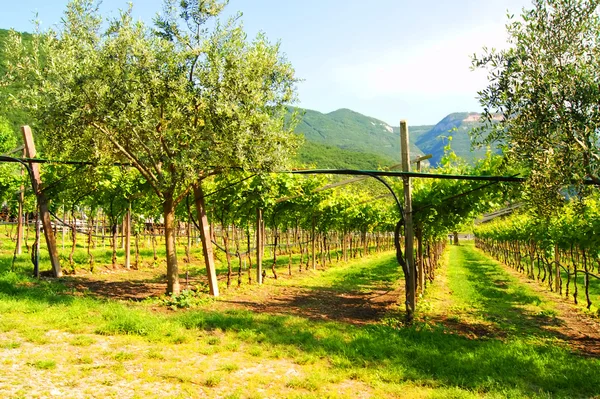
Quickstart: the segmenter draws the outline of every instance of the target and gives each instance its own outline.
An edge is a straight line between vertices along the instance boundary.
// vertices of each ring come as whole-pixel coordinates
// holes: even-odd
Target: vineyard
[[[0,366],[1,398],[170,397],[260,398],[264,397],[567,398],[600,397],[600,153],[600,70],[594,62],[600,48],[600,15],[595,1],[540,0],[506,25],[511,47],[472,56],[473,68],[487,70],[489,86],[478,93],[483,115],[467,114],[475,160],[467,162],[452,152],[452,132],[416,127],[416,141],[436,142],[436,154],[424,154],[411,140],[410,127],[405,119],[395,128],[369,117],[350,124],[383,145],[388,156],[399,140],[399,165],[380,165],[376,170],[326,169],[299,163],[296,153],[321,150],[294,133],[303,118],[296,102],[300,80],[278,43],[272,44],[262,32],[249,40],[238,13],[224,18],[225,1],[166,1],[150,26],[134,18],[131,7],[106,20],[93,0],[70,0],[58,28],[32,34],[0,31]],[[350,164],[362,146],[345,144],[308,160],[341,153]],[[346,110],[320,122],[343,132],[354,112]],[[326,137],[305,119],[312,134]]]
[[[597,298],[600,261],[598,257],[598,226],[599,220],[598,203],[596,199],[589,198],[583,203],[572,202],[562,208],[559,215],[542,221],[530,215],[516,215],[494,223],[483,224],[476,229],[477,239],[477,246],[504,263],[547,285],[549,289],[567,297],[571,296],[576,305],[580,301],[579,290],[583,289],[587,309],[591,308],[593,303],[592,298]]]

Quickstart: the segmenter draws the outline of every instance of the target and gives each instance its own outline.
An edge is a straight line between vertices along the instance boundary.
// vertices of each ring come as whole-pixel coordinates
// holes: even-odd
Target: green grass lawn
[[[268,308],[258,311],[240,309],[218,310],[219,306],[237,297],[239,291],[227,289],[221,299],[202,301],[196,309],[172,311],[153,302],[116,302],[79,293],[54,280],[35,280],[27,277],[29,266],[20,262],[15,272],[6,267],[13,255],[0,252],[0,389],[4,397],[92,396],[101,397],[317,397],[406,397],[461,398],[482,397],[503,398],[590,397],[600,394],[600,364],[597,359],[577,355],[568,348],[565,339],[544,328],[555,321],[556,308],[504,272],[502,266],[476,251],[471,245],[448,248],[446,263],[420,303],[416,322],[408,327],[401,322],[403,305],[380,321],[362,325],[312,319],[294,314],[271,314]],[[306,272],[301,278],[271,281],[264,287],[241,291],[247,296],[295,286],[333,296],[391,290],[404,284],[392,254],[384,254],[333,266],[324,271]]]

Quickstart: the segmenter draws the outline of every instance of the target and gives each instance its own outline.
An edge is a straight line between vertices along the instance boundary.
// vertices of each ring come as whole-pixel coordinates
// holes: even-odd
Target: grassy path
[[[403,284],[392,254],[375,256],[289,279],[269,280],[265,286],[227,291],[220,300],[205,300],[198,309],[172,312],[151,303],[121,302],[83,295],[55,282],[31,280],[18,273],[0,272],[0,398],[107,398],[203,398],[296,398],[471,398],[592,397],[600,393],[600,363],[573,353],[564,339],[549,327],[560,322],[557,308],[508,273],[499,265],[469,246],[450,247],[447,262],[421,302],[418,321],[409,327],[401,323],[401,308],[389,303],[391,295],[397,298]],[[371,318],[359,318],[376,308]]]
[[[597,374],[600,364],[598,359],[584,357],[574,353],[570,345],[570,337],[561,333],[566,327],[562,308],[545,294],[536,290],[505,267],[477,250],[470,244],[460,246],[452,246],[447,253],[447,267],[442,270],[438,280],[431,287],[422,305],[421,322],[443,326],[449,334],[465,337],[475,343],[472,352],[464,354],[464,359],[470,359],[481,350],[487,352],[487,356],[481,358],[476,370],[471,373],[471,381],[480,386],[485,386],[493,380],[504,396],[527,397],[594,397],[600,394]]]

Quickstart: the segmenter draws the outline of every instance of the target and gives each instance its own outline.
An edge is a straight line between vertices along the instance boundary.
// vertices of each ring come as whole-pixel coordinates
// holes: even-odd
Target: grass
[[[409,326],[398,323],[399,315],[392,314],[383,322],[360,326],[330,321],[318,321],[290,314],[270,314],[268,310],[257,312],[242,309],[217,311],[212,308],[220,301],[204,303],[196,309],[183,311],[153,310],[156,304],[110,301],[73,293],[67,286],[53,280],[37,280],[27,277],[27,268],[19,266],[12,273],[6,266],[11,254],[0,251],[0,354],[5,370],[25,364],[48,375],[57,389],[68,393],[68,382],[56,377],[60,374],[68,375],[82,386],[95,387],[96,396],[127,396],[124,386],[150,397],[161,397],[155,386],[175,397],[216,396],[221,397],[370,397],[515,397],[589,397],[600,394],[600,362],[571,353],[564,339],[544,328],[556,322],[556,308],[504,272],[501,266],[467,245],[448,249],[446,265],[420,302],[417,321]],[[296,279],[278,281],[279,287],[302,286],[317,295],[392,289],[403,283],[392,253],[343,264]],[[0,371],[0,391],[6,391],[10,384],[27,390],[23,375]],[[254,288],[259,292],[277,287]]]

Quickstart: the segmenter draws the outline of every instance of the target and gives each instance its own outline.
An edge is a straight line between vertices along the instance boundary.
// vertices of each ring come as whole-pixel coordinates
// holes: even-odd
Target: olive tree
[[[219,20],[224,4],[214,0],[182,1],[166,1],[163,15],[156,18],[153,28],[134,21],[130,9],[104,24],[93,0],[73,0],[68,4],[60,29],[34,34],[32,49],[22,46],[16,33],[7,46],[8,76],[13,82],[28,81],[27,88],[20,91],[16,99],[35,116],[48,155],[104,163],[120,161],[129,163],[140,172],[162,203],[166,241],[168,293],[176,294],[180,292],[175,241],[175,207],[193,190],[199,200],[198,209],[202,211],[202,179],[233,169],[270,170],[282,164],[295,147],[291,125],[285,121],[286,105],[295,99],[295,72],[282,55],[278,45],[270,44],[262,33],[249,42],[237,16],[224,21]],[[213,271],[207,269],[212,291],[219,295]],[[205,251],[210,248],[210,239],[204,239]]]
[[[564,199],[565,187],[573,188],[579,193],[583,192],[583,181],[588,178],[600,184],[600,62],[600,21],[598,13],[599,0],[534,0],[532,9],[524,10],[520,18],[510,18],[507,28],[510,48],[499,51],[484,49],[484,53],[473,58],[473,68],[485,68],[488,72],[489,85],[479,93],[480,104],[484,107],[483,115],[486,122],[477,132],[481,142],[500,141],[506,145],[505,153],[512,159],[520,163],[529,171],[528,192],[531,200],[542,207],[550,208]]]

